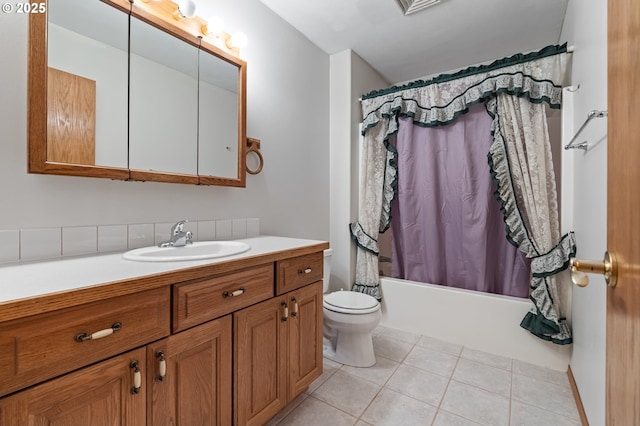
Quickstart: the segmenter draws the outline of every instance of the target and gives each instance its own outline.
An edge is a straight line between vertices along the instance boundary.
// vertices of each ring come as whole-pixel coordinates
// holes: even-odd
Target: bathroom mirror
[[[235,178],[245,171],[239,168],[234,159],[240,155],[239,147],[230,142],[238,139],[244,127],[239,100],[242,98],[238,81],[240,77],[236,65],[221,59],[211,54],[212,47],[202,41],[199,52],[199,113],[198,134],[199,138],[198,151],[198,172],[201,177],[205,176],[209,179],[214,179],[218,176],[224,178]],[[243,167],[246,162],[242,161]]]
[[[129,166],[131,170],[148,171],[189,175],[197,181],[198,139],[198,47],[171,35],[133,16],[130,22],[130,56],[129,135]]]
[[[120,0],[48,0],[45,14],[30,15],[29,46],[29,172],[152,181],[245,187],[246,118],[246,63],[201,34],[202,21],[199,17],[176,20],[173,15],[176,4],[169,0],[160,0],[151,2]]]

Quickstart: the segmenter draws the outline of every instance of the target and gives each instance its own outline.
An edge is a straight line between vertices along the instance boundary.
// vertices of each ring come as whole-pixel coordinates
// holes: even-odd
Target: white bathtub
[[[571,345],[557,345],[539,339],[520,327],[520,323],[532,304],[529,300],[415,282],[385,277],[381,277],[382,299],[382,316],[381,325],[425,335],[479,350],[512,358],[560,371],[567,371],[571,354]]]

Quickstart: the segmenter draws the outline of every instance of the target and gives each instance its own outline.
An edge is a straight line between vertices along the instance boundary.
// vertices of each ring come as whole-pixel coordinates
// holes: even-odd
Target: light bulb
[[[202,28],[202,34],[207,35],[212,34],[218,36],[224,32],[224,22],[220,17],[216,16],[211,16],[213,17],[208,18]]]
[[[178,8],[178,12],[181,17],[191,18],[195,16],[196,14],[196,5],[194,1],[192,0],[180,0]]]
[[[244,33],[240,32],[235,32],[231,37],[228,42],[228,46],[231,48],[235,48],[242,49],[246,47],[248,43],[248,39],[246,35]]]

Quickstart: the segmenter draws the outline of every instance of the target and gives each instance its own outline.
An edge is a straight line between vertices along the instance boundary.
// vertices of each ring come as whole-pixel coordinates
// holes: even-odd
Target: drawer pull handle
[[[297,301],[295,297],[292,297],[293,309],[291,315],[293,317],[297,316],[298,312],[298,305]]]
[[[310,267],[306,267],[308,268],[298,270],[298,274],[308,274],[312,272],[312,268]]]
[[[245,288],[239,288],[239,289],[232,292],[226,291],[224,291],[222,295],[224,297],[222,298],[235,297],[242,295],[245,291]]]
[[[158,351],[155,355],[158,360],[158,374],[156,378],[156,380],[160,382],[164,381],[164,380],[166,376],[166,360],[163,352],[162,351]]]
[[[96,340],[110,335],[117,331],[121,330],[122,326],[121,322],[116,322],[110,328],[98,331],[91,334],[85,333],[80,333],[75,336],[75,340],[78,342],[82,342],[90,340]]]
[[[281,321],[285,323],[288,319],[289,314],[288,307],[286,303],[287,302],[282,302],[281,305],[283,308],[283,316],[281,317]]]
[[[131,392],[132,394],[136,394],[140,393],[142,381],[142,377],[141,372],[139,367],[139,363],[136,359],[130,363],[130,367],[133,371],[133,380],[134,384],[132,388],[131,387]]]

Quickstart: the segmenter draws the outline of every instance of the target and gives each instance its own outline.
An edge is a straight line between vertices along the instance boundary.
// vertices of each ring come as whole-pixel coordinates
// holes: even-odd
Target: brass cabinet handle
[[[582,287],[586,287],[589,282],[589,277],[584,273],[595,273],[604,275],[605,281],[608,286],[613,287],[617,286],[618,265],[616,256],[613,253],[605,252],[603,261],[597,261],[583,260],[575,258],[570,258],[570,266],[572,282],[576,285]]]
[[[283,316],[281,317],[281,321],[285,323],[288,319],[289,314],[287,302],[282,302],[281,305],[283,309]]]
[[[134,385],[131,389],[131,393],[133,394],[137,394],[140,392],[141,388],[142,380],[142,376],[141,371],[139,367],[139,363],[136,359],[130,363],[130,367],[133,371],[133,381]]]
[[[163,382],[166,377],[166,373],[167,369],[166,366],[166,360],[163,352],[162,351],[158,351],[155,355],[158,360],[158,374],[156,377],[156,381]]]
[[[312,272],[312,268],[311,267],[307,267],[307,268],[298,270],[298,274],[308,274]]]
[[[222,295],[224,299],[225,298],[232,297],[236,297],[241,295],[244,294],[245,290],[245,288],[239,288],[239,289],[232,292],[226,291],[224,291]]]
[[[298,305],[297,301],[295,297],[292,297],[291,300],[293,304],[293,309],[291,315],[293,317],[297,316],[298,312]]]
[[[120,322],[116,322],[109,328],[95,332],[91,334],[85,333],[85,332],[77,334],[74,339],[78,342],[82,342],[90,340],[96,340],[110,335],[117,331],[122,330],[122,325]]]

